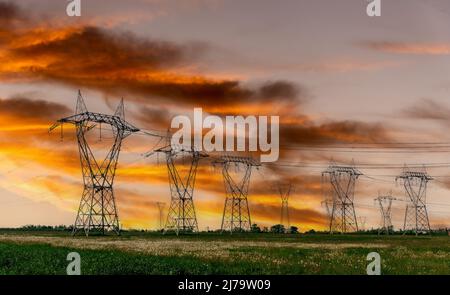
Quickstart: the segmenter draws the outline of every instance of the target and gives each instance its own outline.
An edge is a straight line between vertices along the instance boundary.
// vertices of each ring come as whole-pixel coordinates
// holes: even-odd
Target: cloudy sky
[[[427,172],[435,178],[429,185],[428,194],[430,221],[433,226],[449,225],[450,219],[450,160],[450,136],[447,131],[450,123],[450,3],[445,0],[410,0],[382,1],[382,16],[371,18],[366,15],[367,0],[326,1],[322,0],[269,1],[263,0],[194,0],[174,1],[152,0],[120,1],[116,0],[82,1],[82,17],[66,16],[66,0],[20,0],[11,2],[0,2],[0,227],[30,224],[72,224],[83,187],[74,132],[69,127],[62,142],[58,131],[48,135],[47,129],[55,120],[73,113],[78,89],[82,92],[89,110],[112,114],[121,97],[125,100],[127,121],[146,130],[166,130],[173,116],[192,113],[194,107],[202,107],[205,113],[220,115],[280,115],[281,158],[277,164],[263,166],[253,173],[249,200],[253,223],[269,225],[279,222],[280,200],[270,184],[280,180],[294,182],[296,189],[291,198],[291,223],[303,229],[325,229],[327,221],[325,210],[321,206],[322,197],[320,173],[331,160],[342,164],[354,162],[365,175],[359,178],[355,199],[357,215],[367,227],[376,227],[379,222],[379,212],[373,200],[379,192],[392,191],[396,198],[405,198],[401,185],[395,183],[395,175],[401,173],[403,164],[428,164]],[[127,137],[122,150],[115,186],[120,218],[124,227],[155,228],[158,223],[156,202],[165,202],[167,207],[170,199],[166,166],[155,158],[141,157],[158,143],[158,139],[140,135]],[[200,229],[219,227],[224,203],[224,191],[221,175],[206,161],[200,165],[196,183],[195,202]],[[393,225],[399,227],[403,218],[405,202],[398,201],[393,204]],[[107,135],[92,144],[103,151],[109,143]]]

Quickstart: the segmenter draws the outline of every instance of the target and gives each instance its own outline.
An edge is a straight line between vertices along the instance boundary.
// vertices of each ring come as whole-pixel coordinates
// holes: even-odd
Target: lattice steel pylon
[[[163,220],[163,216],[165,204],[164,202],[158,202],[156,203],[158,208],[159,214],[159,230],[163,230],[164,229]]]
[[[331,186],[332,202],[332,207],[330,217],[330,233],[338,232],[345,233],[353,231],[358,231],[358,223],[354,207],[354,193],[356,181],[362,173],[353,167],[347,166],[330,165],[326,170],[322,172],[322,177],[324,178],[328,177],[328,180]]]
[[[391,229],[392,230],[391,208],[393,200],[397,200],[390,194],[386,195],[380,195],[380,193],[378,197],[374,199],[378,204],[380,208],[381,218],[381,227],[378,231],[378,235],[379,234],[384,231],[388,236]]]
[[[231,234],[235,231],[243,232],[251,230],[251,221],[250,210],[248,204],[248,193],[251,174],[253,167],[257,167],[261,164],[250,157],[229,156],[225,155],[213,161],[213,165],[221,165],[225,188],[226,197],[225,202],[221,227],[221,232],[226,231],[230,231]],[[232,178],[230,169],[232,165],[238,166],[244,166],[244,172],[242,178],[238,181]]]
[[[358,230],[363,231],[365,231],[366,228],[365,227],[367,220],[368,219],[364,216],[359,216],[357,217],[358,223]]]
[[[122,142],[122,140],[131,134],[140,130],[125,121],[124,113],[123,98],[121,101],[114,115],[107,115],[98,113],[88,112],[82,96],[80,92],[78,92],[77,102],[75,115],[60,119],[48,130],[51,131],[58,126],[62,126],[66,123],[75,125],[80,157],[84,187],[77,215],[73,229],[73,236],[82,229],[87,237],[92,232],[99,232],[103,234],[109,231],[113,231],[120,235],[120,227],[118,213],[113,188],[113,184]],[[102,162],[98,162],[95,158],[86,138],[86,134],[98,124],[106,124],[111,126],[114,135],[112,146]]]
[[[330,220],[331,219],[332,213],[333,204],[333,200],[327,198],[321,202],[321,206],[326,208],[325,209],[327,214],[327,216]]]
[[[285,184],[278,183],[277,185],[277,189],[280,196],[281,202],[281,207],[280,224],[284,226],[286,231],[287,233],[290,227],[289,205],[288,201],[293,188],[292,184],[291,183]]]
[[[165,153],[168,170],[171,196],[171,200],[165,225],[164,232],[171,231],[175,231],[177,235],[181,232],[191,232],[198,231],[198,226],[193,199],[195,181],[198,165],[200,159],[209,156],[205,153],[200,152],[192,148],[166,146],[155,151],[156,153]],[[187,174],[183,179],[175,162],[178,157],[185,157],[188,153],[191,157],[189,169]]]
[[[417,236],[420,233],[429,233],[431,230],[426,205],[426,190],[428,181],[432,180],[433,178],[423,171],[412,171],[405,168],[401,175],[396,177],[396,181],[399,180],[403,183],[408,200],[405,213],[404,222],[404,232],[409,229],[412,229]]]

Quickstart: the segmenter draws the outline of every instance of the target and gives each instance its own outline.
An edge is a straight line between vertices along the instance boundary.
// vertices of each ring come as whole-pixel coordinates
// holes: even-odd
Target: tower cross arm
[[[434,179],[430,175],[425,172],[408,171],[404,171],[402,174],[396,177],[396,180],[400,179],[401,180],[407,179],[410,178],[418,178],[423,179],[428,181]]]
[[[203,158],[210,156],[208,154],[200,151],[198,151],[194,148],[190,147],[176,146],[168,145],[154,150],[153,153],[157,153],[172,154],[172,155],[180,153],[191,153],[195,156]]]
[[[250,157],[230,156],[221,156],[216,159],[214,159],[213,163],[216,164],[235,163],[240,163],[251,166],[261,166],[261,163],[258,161]]]
[[[326,170],[321,173],[324,174],[343,173],[353,174],[351,175],[359,176],[364,174],[357,169],[351,166],[350,166],[330,165]]]
[[[85,112],[78,114],[74,115],[60,119],[51,127],[51,130],[55,128],[59,125],[64,123],[77,124],[85,122],[100,123],[107,124],[112,126],[118,129],[123,131],[132,133],[140,131],[140,129],[134,126],[126,121],[120,117],[115,115],[108,115],[99,113],[89,112]]]

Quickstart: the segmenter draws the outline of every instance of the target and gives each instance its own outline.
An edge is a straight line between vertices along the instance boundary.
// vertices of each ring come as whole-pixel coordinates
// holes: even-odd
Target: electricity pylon
[[[365,227],[367,220],[368,219],[364,216],[359,216],[357,217],[359,228],[359,230],[364,231],[365,231]]]
[[[354,207],[354,193],[356,181],[361,174],[355,167],[331,165],[326,170],[322,172],[322,177],[327,179],[331,186],[332,202],[333,200],[330,221],[330,233],[338,232],[345,233],[352,231],[358,231],[358,224]]]
[[[399,180],[402,182],[409,200],[406,208],[404,222],[404,231],[411,228],[417,236],[419,233],[429,233],[431,230],[426,205],[426,190],[428,181],[434,179],[425,172],[411,171],[405,168],[401,175],[396,177],[396,181]]]
[[[380,208],[381,218],[381,229],[378,230],[378,234],[383,231],[388,235],[389,235],[389,231],[392,229],[391,210],[393,200],[397,200],[390,194],[386,195],[380,195],[380,193],[378,197],[374,199],[378,204]]]
[[[164,229],[163,222],[163,213],[165,205],[165,203],[163,202],[158,202],[155,204],[157,204],[159,212],[159,229],[162,230]]]
[[[250,212],[248,204],[248,192],[252,168],[260,166],[260,163],[249,157],[227,156],[222,156],[213,161],[213,165],[221,165],[225,188],[226,197],[225,202],[221,227],[221,232],[226,231],[234,232],[232,231],[249,231],[251,228],[251,221]],[[237,168],[244,166],[244,172],[242,178],[236,181],[231,175],[233,173],[230,171],[232,164]]]
[[[327,216],[330,220],[332,215],[333,200],[328,198],[321,202],[321,206],[326,208]]]
[[[200,159],[209,156],[206,154],[198,151],[193,148],[167,146],[154,151],[158,153],[165,153],[169,178],[171,197],[171,201],[165,226],[164,232],[171,231],[175,231],[177,235],[181,232],[189,232],[198,231],[198,226],[193,199],[195,181],[198,165]],[[188,173],[183,178],[175,162],[178,160],[184,159],[189,154],[191,159]]]
[[[113,231],[120,235],[119,218],[113,188],[113,183],[122,141],[124,139],[131,134],[140,130],[125,121],[123,99],[121,101],[114,115],[107,115],[98,113],[88,112],[80,91],[78,95],[75,115],[58,120],[49,130],[50,132],[58,126],[62,126],[66,123],[75,125],[80,157],[84,186],[79,208],[73,229],[73,236],[82,229],[87,237],[91,231],[103,233],[104,234],[108,231]],[[98,124],[106,124],[111,126],[114,135],[112,146],[103,161],[99,162],[95,159],[94,155],[86,139],[86,134]]]
[[[278,183],[277,186],[281,201],[281,207],[280,224],[284,226],[286,231],[287,233],[290,227],[289,204],[288,206],[289,197],[292,191],[293,187],[291,183],[285,184]]]

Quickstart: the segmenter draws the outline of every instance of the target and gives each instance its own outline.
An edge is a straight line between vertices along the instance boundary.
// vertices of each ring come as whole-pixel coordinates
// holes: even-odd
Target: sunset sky
[[[366,218],[365,228],[378,227],[381,215],[373,200],[378,193],[392,190],[394,197],[405,198],[401,185],[395,183],[395,176],[401,173],[403,165],[432,164],[426,171],[435,178],[429,185],[427,196],[431,227],[450,225],[450,78],[450,2],[446,0],[382,0],[382,16],[367,17],[365,0],[294,0],[290,1],[246,0],[188,0],[82,1],[82,17],[66,16],[66,0],[19,0],[8,2],[0,1],[0,227],[14,227],[28,224],[71,225],[74,221],[82,189],[82,181],[76,140],[72,130],[67,126],[63,142],[58,130],[48,135],[48,129],[57,119],[73,114],[79,88],[90,111],[113,114],[120,98],[124,97],[127,121],[140,128],[162,132],[168,128],[172,117],[178,115],[192,115],[194,107],[202,107],[205,113],[220,115],[275,115],[280,117],[280,161],[271,165],[264,165],[252,175],[249,199],[252,221],[262,226],[270,226],[280,221],[280,199],[272,185],[277,181],[292,181],[296,186],[290,200],[291,223],[302,230],[326,228],[328,220],[322,206],[321,173],[331,160],[345,165],[354,162],[364,175],[359,178],[355,199],[357,216]],[[120,219],[124,228],[156,228],[159,222],[156,202],[165,202],[168,208],[170,198],[166,165],[162,158],[141,156],[158,145],[158,138],[136,134],[124,140],[115,181],[115,190]],[[224,188],[221,174],[206,160],[199,165],[194,199],[200,229],[220,227],[224,202]],[[393,223],[397,229],[403,224],[405,201],[393,204]],[[104,139],[93,143],[100,151],[110,144],[106,133]],[[374,169],[375,164],[393,166]]]

